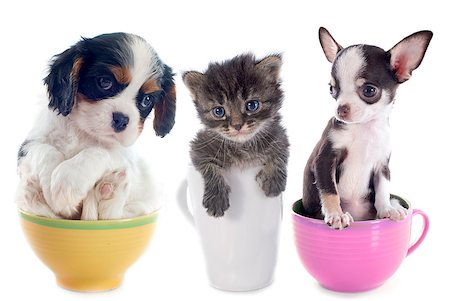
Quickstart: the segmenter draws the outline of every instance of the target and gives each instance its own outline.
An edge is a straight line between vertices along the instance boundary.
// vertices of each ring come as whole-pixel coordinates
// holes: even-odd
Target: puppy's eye
[[[363,95],[368,98],[374,97],[377,93],[377,88],[371,85],[364,85],[362,91]]]
[[[154,101],[155,97],[153,95],[149,94],[145,94],[142,98],[140,105],[142,108],[146,108],[152,105]]]
[[[212,109],[212,113],[214,116],[214,117],[218,118],[222,118],[225,114],[225,109],[223,107],[219,106],[217,107],[216,107]]]
[[[337,92],[337,90],[335,86],[332,86],[330,83],[329,87],[330,93],[334,98],[336,96]]]
[[[102,76],[97,78],[97,86],[101,89],[105,91],[110,91],[113,86],[113,81],[111,77],[109,76]]]
[[[374,103],[380,99],[381,95],[380,91],[375,85],[371,84],[364,84],[358,89],[358,93],[361,99],[366,102],[369,103]]]
[[[257,111],[260,105],[259,101],[257,100],[246,101],[245,107],[247,112],[253,112]]]

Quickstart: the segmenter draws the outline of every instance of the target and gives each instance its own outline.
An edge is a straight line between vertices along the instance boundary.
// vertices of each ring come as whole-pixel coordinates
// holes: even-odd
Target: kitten
[[[199,117],[205,128],[199,131],[191,144],[190,154],[193,165],[202,175],[205,181],[205,189],[203,199],[203,204],[209,215],[217,217],[223,216],[225,212],[229,207],[229,196],[230,188],[224,179],[222,173],[234,165],[242,168],[258,165],[264,166],[255,178],[267,196],[277,196],[285,190],[287,175],[287,164],[289,153],[289,144],[285,129],[280,124],[281,118],[278,112],[281,107],[283,98],[283,92],[280,88],[279,74],[282,63],[281,55],[270,55],[261,60],[256,60],[252,54],[244,54],[222,63],[211,63],[205,73],[191,71],[183,73],[183,81],[190,91]]]

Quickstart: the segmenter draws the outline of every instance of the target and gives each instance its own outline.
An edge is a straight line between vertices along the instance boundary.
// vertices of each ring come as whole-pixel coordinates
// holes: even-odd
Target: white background
[[[450,265],[449,254],[449,183],[450,157],[448,148],[450,99],[448,81],[450,24],[446,9],[431,1],[280,1],[152,1],[91,1],[56,1],[52,4],[41,1],[8,1],[2,4],[0,15],[1,152],[1,187],[3,194],[0,223],[0,294],[16,300],[38,299],[55,300],[132,300],[207,299],[222,300],[273,300],[280,297],[291,300],[392,299],[422,299],[445,294]],[[150,126],[146,128],[137,145],[166,185],[165,202],[154,238],[146,252],[128,271],[122,287],[109,292],[90,294],[70,292],[58,287],[51,272],[38,260],[29,247],[20,228],[13,197],[18,180],[16,173],[16,155],[19,145],[25,139],[37,110],[46,104],[42,83],[50,56],[61,52],[79,40],[81,36],[90,37],[114,31],[131,32],[144,37],[156,50],[164,62],[173,67],[177,75],[177,119],[173,131],[165,139],[155,138]],[[302,168],[334,109],[334,102],[328,92],[330,66],[320,48],[317,31],[320,26],[326,26],[342,46],[366,42],[388,49],[404,37],[418,30],[431,29],[435,34],[422,64],[410,80],[398,89],[397,100],[391,118],[393,149],[391,161],[392,191],[410,200],[414,207],[424,210],[430,217],[431,225],[428,237],[415,253],[405,260],[397,273],[381,287],[370,292],[358,294],[342,294],[324,290],[303,268],[295,252],[290,215],[290,205],[302,196]],[[284,217],[277,270],[274,283],[266,289],[248,293],[229,293],[216,290],[208,285],[201,251],[195,231],[183,217],[176,203],[177,190],[184,178],[188,155],[188,143],[200,126],[194,108],[180,77],[181,71],[205,69],[209,61],[220,61],[251,50],[259,57],[275,52],[282,52],[284,59],[282,73],[285,101],[282,113],[292,146],[287,190],[284,195]],[[419,218],[413,228],[421,229]]]

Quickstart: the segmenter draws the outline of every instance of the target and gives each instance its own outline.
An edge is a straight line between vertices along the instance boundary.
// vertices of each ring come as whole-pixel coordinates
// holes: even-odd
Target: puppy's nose
[[[347,118],[350,114],[350,106],[346,104],[338,106],[337,111],[339,117],[343,118]]]
[[[112,127],[116,133],[121,132],[127,127],[129,121],[129,117],[119,112],[113,112],[112,117]]]

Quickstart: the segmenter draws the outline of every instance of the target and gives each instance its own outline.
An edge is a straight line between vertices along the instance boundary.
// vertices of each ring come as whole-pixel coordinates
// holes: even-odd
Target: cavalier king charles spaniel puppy
[[[18,171],[20,179],[16,200],[20,209],[33,214],[54,218],[94,220],[127,218],[146,214],[158,208],[153,197],[153,184],[145,164],[131,147],[142,132],[147,117],[154,111],[153,127],[157,135],[163,137],[171,131],[175,121],[176,95],[172,69],[162,62],[153,48],[141,37],[126,33],[110,33],[91,38],[84,38],[73,46],[55,57],[51,62],[48,76],[44,80],[48,93],[49,103],[38,118],[37,122],[20,148],[18,155]]]

